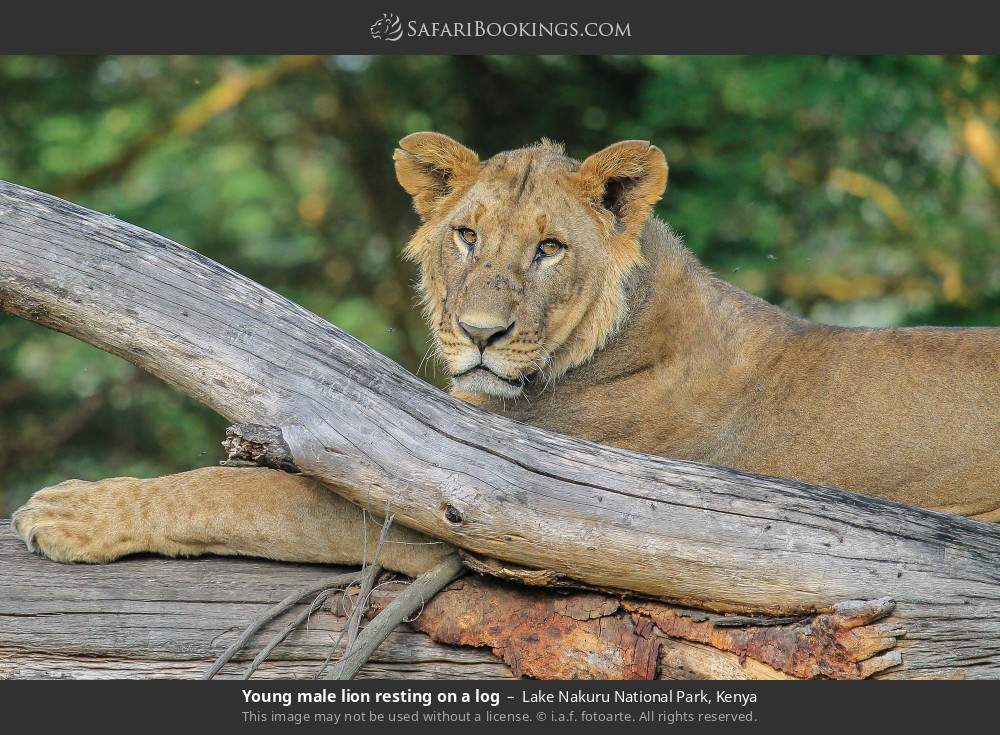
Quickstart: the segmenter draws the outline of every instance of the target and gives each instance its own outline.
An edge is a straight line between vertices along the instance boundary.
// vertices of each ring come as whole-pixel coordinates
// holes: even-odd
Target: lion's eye
[[[558,241],[553,239],[548,239],[539,243],[535,256],[536,261],[541,259],[555,256],[565,249],[565,245]]]
[[[477,243],[478,239],[477,233],[471,229],[463,227],[455,228],[455,236],[459,241],[470,249]]]

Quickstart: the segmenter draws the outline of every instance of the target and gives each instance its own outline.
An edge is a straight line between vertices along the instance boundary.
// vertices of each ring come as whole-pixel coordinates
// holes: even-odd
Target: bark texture
[[[713,615],[651,601],[587,592],[559,594],[512,585],[481,577],[468,577],[451,584],[426,605],[412,625],[436,641],[457,645],[488,647],[508,664],[515,675],[546,679],[652,679],[670,675],[678,643],[700,644],[715,654],[714,661],[689,662],[687,668],[700,667],[702,676],[737,661],[727,678],[813,678],[862,679],[900,664],[900,654],[893,649],[902,631],[893,623],[881,622],[894,608],[889,600],[843,603],[828,613],[785,619]],[[386,585],[375,592],[371,615],[381,611],[397,593],[397,589]]]
[[[110,565],[58,565],[28,552],[4,519],[0,521],[0,679],[199,678],[241,634],[248,623],[290,593],[325,581],[343,569],[233,558],[166,559],[158,557],[137,557]],[[474,577],[459,595],[435,600],[388,636],[358,673],[358,678],[391,678],[498,679],[519,675],[545,677],[563,674],[622,677],[627,659],[613,659],[639,637],[627,621],[602,623],[600,618],[615,615],[614,604],[587,593],[556,604],[560,612],[552,617],[569,632],[559,643],[566,650],[543,652],[542,646],[554,643],[550,635],[532,637],[524,625],[547,613],[536,604],[552,605],[556,593],[519,590],[513,586]],[[647,648],[656,647],[659,664],[646,657],[643,668],[628,666],[629,674],[668,679],[782,679],[791,677],[759,661],[691,640],[647,635]],[[347,612],[332,599],[286,637],[253,674],[255,679],[312,678],[340,639],[336,660],[343,646]],[[216,678],[239,679],[252,658],[312,602],[310,597],[267,624],[222,669]],[[468,620],[472,591],[480,591],[499,613],[517,615],[508,619]],[[376,611],[390,603],[394,589],[376,597]],[[627,634],[617,645],[609,635],[616,630]],[[498,623],[510,632],[502,641],[496,632]],[[573,625],[592,624],[573,633]],[[602,627],[606,635],[593,634]]]
[[[167,559],[159,557],[135,557],[109,565],[59,565],[28,552],[4,519],[0,521],[0,678],[200,678],[216,659],[240,634],[248,623],[290,593],[347,569],[230,558]],[[510,678],[509,668],[487,650],[455,647],[437,643],[405,624],[392,633],[358,674],[359,678]],[[317,673],[346,625],[344,619],[323,609],[289,635],[255,673],[254,679],[311,678]],[[309,603],[310,598],[265,626],[221,671],[217,678],[240,678],[257,652]]]

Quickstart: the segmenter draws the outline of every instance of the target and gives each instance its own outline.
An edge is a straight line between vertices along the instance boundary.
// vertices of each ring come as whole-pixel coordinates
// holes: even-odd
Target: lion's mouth
[[[473,374],[479,371],[487,373],[512,387],[520,389],[524,387],[531,379],[533,375],[523,375],[516,378],[508,378],[495,372],[484,365],[480,364],[459,373],[455,374],[451,377],[456,380]]]
[[[523,375],[516,378],[509,378],[499,374],[484,365],[480,364],[459,373],[451,375],[453,383],[456,387],[471,393],[490,395],[501,398],[512,399],[519,397],[534,374]]]

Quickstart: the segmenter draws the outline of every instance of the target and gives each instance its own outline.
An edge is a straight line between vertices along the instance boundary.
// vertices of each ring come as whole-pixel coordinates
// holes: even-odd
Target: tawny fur
[[[687,251],[666,225],[649,215],[666,186],[667,168],[662,152],[645,141],[625,141],[577,163],[550,142],[480,160],[475,153],[443,135],[420,133],[404,138],[394,156],[399,183],[410,193],[422,222],[405,252],[421,266],[420,290],[442,361],[457,381],[453,393],[484,408],[543,428],[625,448],[845,489],[984,520],[1000,521],[1000,329],[846,329],[815,324],[785,312],[716,278]],[[334,563],[358,563],[364,537],[360,510],[310,480],[267,470],[210,468],[153,480],[121,478],[93,483],[74,481],[40,491],[15,515],[16,530],[35,548],[60,561],[105,562],[139,550],[178,555],[221,553]],[[412,575],[438,562],[450,548],[399,528],[384,565]],[[479,351],[460,325],[505,327],[502,338]],[[536,259],[538,242],[552,238],[567,245],[552,258]],[[477,242],[471,249],[455,238],[458,227],[474,230]]]
[[[153,552],[169,556],[195,556],[205,554],[253,556],[288,561],[354,565],[372,561],[383,522],[309,478],[264,468],[209,467],[152,479],[124,477],[91,482],[72,480],[38,491],[13,515],[14,527],[30,548],[60,562],[106,563],[136,552]],[[454,551],[450,546],[393,523],[378,558],[382,566],[414,577],[433,567]]]

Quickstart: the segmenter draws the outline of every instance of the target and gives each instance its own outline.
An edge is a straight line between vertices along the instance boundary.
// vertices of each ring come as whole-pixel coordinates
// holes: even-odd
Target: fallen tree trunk
[[[329,567],[231,558],[166,559],[157,557],[132,558],[110,565],[60,565],[30,553],[10,529],[8,520],[0,520],[0,678],[199,678],[219,655],[237,639],[247,622],[296,589],[329,578],[338,571]],[[392,633],[358,674],[362,678],[399,678],[488,679],[512,677],[507,666],[485,649],[453,647],[435,642],[405,624]],[[254,679],[313,678],[345,628],[345,620],[323,609],[312,616],[308,625],[297,628],[255,672]],[[218,678],[240,678],[257,651],[308,603],[302,603],[270,623],[220,671]]]
[[[291,592],[327,580],[339,570],[323,566],[216,557],[192,559],[132,558],[110,565],[57,565],[29,552],[9,529],[9,521],[0,520],[0,678],[196,678],[202,676],[215,658],[237,640],[245,624]],[[657,619],[645,608],[636,615],[612,597],[590,593],[557,594],[525,589],[479,577],[469,577],[433,600],[412,622],[396,629],[359,671],[360,678],[498,679],[521,675],[543,678],[785,679],[793,677],[753,657],[757,655],[796,671],[788,656],[796,653],[848,667],[834,673],[856,679],[887,663],[864,648],[881,627],[858,624],[834,628],[858,640],[838,649],[822,633],[819,647],[777,646],[761,637],[757,645],[721,650],[711,638],[718,621],[694,611],[677,611],[656,603]],[[329,603],[296,628],[255,671],[254,679],[314,678],[335,646],[342,651],[346,615]],[[310,603],[305,599],[263,627],[219,672],[218,678],[240,678],[252,657]],[[788,640],[819,618],[767,628]],[[390,585],[377,590],[376,612],[385,607],[399,588]],[[729,619],[727,629],[750,642],[754,628]],[[851,658],[860,665],[853,672]]]
[[[132,361],[232,420],[277,427],[293,464],[354,502],[476,554],[542,570],[533,578],[549,583],[566,579],[605,589],[625,589],[680,604],[723,612],[809,613],[831,609],[837,602],[891,597],[897,605],[892,618],[906,628],[902,664],[890,675],[1000,677],[1000,527],[836,490],[624,451],[537,430],[475,409],[437,391],[331,325],[263,287],[165,238],[44,194],[0,183],[0,308],[67,333]]]

